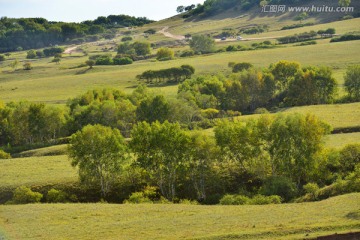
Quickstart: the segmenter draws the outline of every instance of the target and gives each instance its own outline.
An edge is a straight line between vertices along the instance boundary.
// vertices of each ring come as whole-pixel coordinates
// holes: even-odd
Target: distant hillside
[[[89,41],[95,41],[101,38],[111,38],[115,37],[114,28],[134,26],[141,26],[153,22],[153,21],[146,18],[137,18],[125,15],[111,15],[107,17],[99,17],[92,21],[85,21],[81,23],[75,23],[53,22],[47,20],[43,18],[18,18],[20,19],[3,17],[0,20],[0,52],[6,52],[18,50],[35,49],[63,43],[79,43]]]

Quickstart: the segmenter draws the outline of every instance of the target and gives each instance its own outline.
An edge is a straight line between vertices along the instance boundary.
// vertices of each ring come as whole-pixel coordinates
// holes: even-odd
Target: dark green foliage
[[[151,123],[157,121],[161,122],[161,123],[169,119],[170,115],[170,106],[166,99],[161,95],[157,95],[159,96],[156,96],[152,99],[146,99],[142,101],[136,111],[137,120],[140,121],[147,121],[145,122]]]
[[[103,55],[105,56],[102,56],[96,59],[96,65],[112,65],[113,63],[113,59],[109,56]]]
[[[340,152],[340,156],[339,161],[342,172],[347,173],[352,172],[354,171],[356,166],[360,166],[360,144],[352,144],[345,146]]]
[[[232,72],[236,73],[239,72],[244,71],[242,70],[247,70],[253,67],[254,66],[250,63],[246,62],[241,62],[243,63],[236,63],[232,68]]]
[[[180,82],[192,77],[191,76],[195,73],[195,68],[189,65],[182,65],[181,67],[177,68],[173,67],[173,68],[158,70],[149,70],[144,72],[136,77],[140,80],[146,80],[147,83],[151,83],[155,80],[158,82],[169,81],[173,81]]]
[[[16,204],[38,203],[39,203],[43,196],[42,194],[37,192],[33,192],[30,188],[23,186],[16,188],[13,195],[12,202]]]
[[[289,25],[282,27],[281,30],[285,30],[297,28],[308,26],[312,26],[315,24],[311,22],[309,23],[305,23]]]
[[[331,39],[330,43],[331,42],[340,42],[345,41],[360,40],[360,35],[352,34],[345,34],[347,35],[343,35],[343,36]]]
[[[0,37],[0,52],[12,51],[20,49],[34,49],[52,46],[76,39],[86,39],[86,41],[94,41],[94,34],[105,34],[106,29],[116,28],[123,26],[140,26],[152,22],[146,18],[137,18],[124,15],[111,15],[107,17],[100,17],[93,21],[85,21],[81,23],[50,22],[42,18],[21,18],[19,19],[3,17],[0,20],[0,29],[4,30]]]
[[[0,62],[3,61],[5,61],[5,55],[0,54]]]
[[[150,43],[146,42],[137,42],[139,41],[132,43],[132,44],[127,41],[126,42],[119,44],[117,52],[120,54],[133,54],[139,56],[144,56],[150,54],[151,50],[150,45]]]
[[[312,32],[308,32],[292,35],[294,36],[288,36],[276,39],[282,44],[292,43],[306,41],[314,39],[317,35],[318,34],[314,31],[310,31]]]
[[[26,58],[29,59],[35,59],[36,57],[37,56],[35,51],[33,50],[29,50],[27,53],[27,54]]]
[[[133,40],[133,38],[129,36],[125,36],[127,37],[123,37],[121,40],[122,42],[131,41]]]
[[[272,176],[265,180],[265,182],[263,186],[262,187],[261,193],[267,196],[276,195],[280,196],[285,201],[287,202],[294,198],[297,194],[297,189],[296,184],[289,179],[289,178],[281,176]]]
[[[203,53],[209,53],[214,51],[215,43],[214,39],[213,39],[210,37],[203,35],[196,35],[198,36],[193,36],[191,40],[190,41],[190,46],[193,51]]]
[[[180,57],[188,57],[196,55],[194,54],[196,53],[192,50],[187,50],[183,51],[180,55]]]
[[[133,60],[132,59],[127,57],[122,57],[124,58],[113,58],[113,64],[116,65],[125,65],[132,64],[133,62]]]
[[[297,46],[306,46],[311,45],[315,45],[318,43],[314,40],[310,41],[302,42],[301,43],[294,45]]]
[[[360,99],[360,65],[356,65],[348,67],[347,72],[346,72],[344,77],[345,81],[345,88],[348,94],[350,99],[353,101],[359,101]]]
[[[156,30],[154,29],[147,29],[149,30],[145,30],[144,33],[149,34],[151,35],[156,33]]]
[[[53,47],[51,48],[47,48],[43,50],[43,52],[46,57],[55,56],[56,54],[60,54],[64,52],[64,48],[58,47]]]
[[[252,34],[257,34],[262,33],[268,30],[269,27],[266,25],[262,25],[258,26],[244,29],[240,29],[240,31],[238,32],[245,34],[251,35]]]
[[[242,195],[231,195],[227,194],[222,198],[220,200],[220,204],[223,205],[260,205],[275,204],[279,204],[281,203],[281,199],[280,197],[275,195],[271,196],[255,195],[254,197],[250,198],[246,196]]]

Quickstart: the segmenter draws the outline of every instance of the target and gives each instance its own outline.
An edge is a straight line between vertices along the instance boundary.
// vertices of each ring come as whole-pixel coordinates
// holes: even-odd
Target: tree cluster
[[[191,99],[202,109],[211,108],[222,110],[234,110],[244,112],[252,112],[258,108],[265,107],[278,107],[283,105],[294,106],[314,104],[323,104],[333,102],[337,87],[336,81],[332,76],[331,69],[323,67],[315,67],[301,68],[299,64],[294,62],[281,61],[262,71],[251,68],[252,64],[246,63],[230,64],[234,71],[240,73],[234,74],[227,78],[217,76],[207,77],[202,76],[195,79],[187,80],[179,86],[179,93],[187,93],[186,98]]]
[[[153,22],[145,18],[137,18],[124,15],[111,15],[107,17],[100,17],[93,21],[87,21],[79,23],[50,22],[43,18],[21,18],[17,19],[4,17],[0,18],[0,52],[6,52],[18,50],[34,49],[52,46],[76,39],[100,34],[104,37],[111,33],[111,28],[115,27],[130,26],[140,26],[151,22]]]
[[[315,38],[316,38],[317,34],[315,31],[309,31],[311,32],[307,32],[293,35],[294,36],[289,36],[283,37],[276,39],[282,44],[293,43],[305,41],[311,40]]]
[[[175,67],[166,69],[156,70],[148,70],[137,76],[137,79],[146,81],[146,83],[153,83],[154,81],[159,82],[171,81],[180,82],[184,81],[185,79],[189,79],[195,72],[195,68],[189,65],[183,65],[180,67]]]

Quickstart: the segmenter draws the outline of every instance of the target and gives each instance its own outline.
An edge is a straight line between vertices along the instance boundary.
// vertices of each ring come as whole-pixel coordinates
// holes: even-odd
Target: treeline
[[[148,70],[137,76],[138,81],[139,80],[145,80],[147,84],[148,83],[153,83],[154,81],[159,82],[166,82],[164,81],[171,82],[169,81],[181,82],[185,80],[186,79],[190,79],[191,77],[195,72],[195,68],[189,65],[183,65],[180,67],[175,67],[166,69],[156,70]]]
[[[82,23],[74,23],[52,22],[42,18],[23,18],[17,19],[4,17],[0,18],[0,52],[6,52],[18,50],[34,49],[52,46],[76,39],[80,39],[84,40],[84,38],[93,39],[89,36],[95,36],[96,41],[98,39],[97,35],[107,38],[111,38],[116,36],[110,28],[128,26],[141,26],[152,21],[145,18],[137,18],[124,15],[111,15],[107,17],[100,17],[93,21],[86,21]]]

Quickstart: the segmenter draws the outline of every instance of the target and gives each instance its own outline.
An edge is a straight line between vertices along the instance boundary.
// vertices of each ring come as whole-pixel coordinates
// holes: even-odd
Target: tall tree
[[[196,35],[198,36],[193,36],[191,40],[190,41],[190,47],[196,52],[205,53],[209,53],[214,51],[215,46],[215,42],[212,38],[205,35]]]
[[[349,97],[355,101],[360,101],[360,65],[356,65],[348,68],[346,73],[344,77],[345,79],[345,88],[348,93]]]
[[[123,137],[117,129],[113,129],[99,125],[89,125],[71,136],[70,143],[68,148],[70,157],[72,160],[71,164],[78,167],[80,181],[85,184],[99,186],[101,191],[101,195],[104,199],[110,191],[112,184],[121,171],[121,167],[128,159],[127,148]]]

